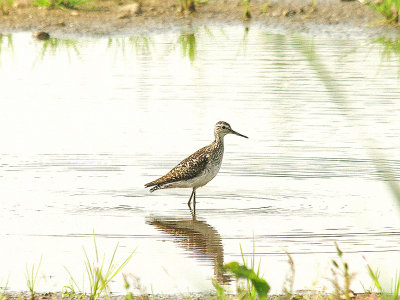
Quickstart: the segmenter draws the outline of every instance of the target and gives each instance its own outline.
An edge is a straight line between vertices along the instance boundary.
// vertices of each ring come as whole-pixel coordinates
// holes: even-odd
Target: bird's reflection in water
[[[221,284],[229,283],[230,281],[229,277],[223,272],[224,256],[223,247],[221,238],[218,232],[211,226],[204,221],[197,220],[196,216],[194,215],[190,218],[177,218],[157,216],[151,216],[147,218],[147,223],[151,225],[173,237],[173,241],[184,248],[184,249],[193,253],[195,257],[201,260],[209,262],[213,267],[216,280]]]

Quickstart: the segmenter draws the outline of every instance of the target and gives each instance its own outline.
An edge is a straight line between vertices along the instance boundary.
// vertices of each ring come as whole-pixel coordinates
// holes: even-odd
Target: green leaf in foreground
[[[237,262],[232,262],[225,265],[224,264],[224,268],[232,273],[233,273],[236,278],[242,278],[250,280],[254,287],[260,299],[266,299],[268,293],[270,289],[270,287],[268,283],[263,279],[258,276],[252,269],[248,269],[245,265],[241,265]]]

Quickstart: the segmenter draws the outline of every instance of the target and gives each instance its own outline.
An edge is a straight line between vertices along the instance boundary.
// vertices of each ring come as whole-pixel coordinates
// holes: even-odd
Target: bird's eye
[[[226,129],[226,127],[224,126],[222,126],[222,129]]]

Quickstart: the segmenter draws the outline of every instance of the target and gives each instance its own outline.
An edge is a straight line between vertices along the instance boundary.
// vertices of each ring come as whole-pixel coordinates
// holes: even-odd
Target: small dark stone
[[[296,15],[296,11],[294,10],[291,9],[284,11],[283,15],[286,17],[290,17]]]
[[[46,32],[42,31],[40,31],[35,33],[34,32],[34,37],[39,40],[48,40],[50,38],[50,34]]]

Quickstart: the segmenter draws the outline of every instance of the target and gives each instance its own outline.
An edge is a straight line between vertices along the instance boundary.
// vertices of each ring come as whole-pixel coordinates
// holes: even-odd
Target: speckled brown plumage
[[[196,177],[206,166],[209,161],[210,153],[212,148],[212,144],[200,149],[182,161],[170,171],[165,175],[149,183],[145,184],[145,187],[157,186],[150,191],[158,189],[156,187],[159,186],[183,180],[188,180]]]

